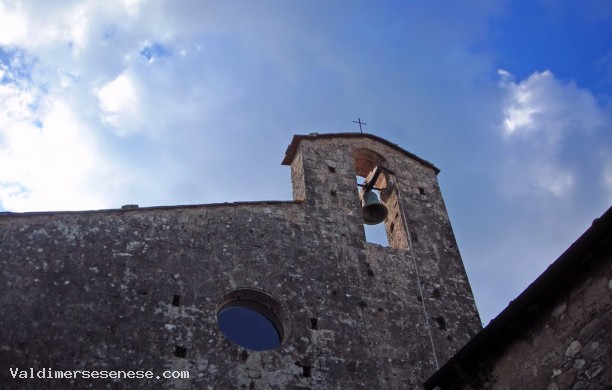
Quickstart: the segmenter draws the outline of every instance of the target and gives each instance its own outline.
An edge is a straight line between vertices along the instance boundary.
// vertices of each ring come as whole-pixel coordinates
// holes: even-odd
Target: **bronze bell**
[[[368,225],[375,225],[380,223],[384,221],[388,214],[388,210],[386,206],[379,200],[377,194],[372,191],[368,191],[364,193],[362,191],[362,211],[364,223]]]

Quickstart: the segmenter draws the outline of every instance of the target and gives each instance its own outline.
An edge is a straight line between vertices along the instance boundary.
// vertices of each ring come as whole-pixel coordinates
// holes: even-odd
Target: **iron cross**
[[[362,126],[363,125],[367,125],[367,123],[361,122],[360,118],[358,118],[358,121],[353,121],[354,123],[358,123],[360,128],[360,132],[363,133]]]

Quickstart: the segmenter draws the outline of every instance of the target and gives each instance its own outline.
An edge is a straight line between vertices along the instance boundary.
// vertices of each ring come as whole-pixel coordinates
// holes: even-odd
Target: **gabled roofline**
[[[400,147],[396,144],[390,142],[380,137],[366,133],[349,132],[345,133],[325,133],[327,134],[312,133],[308,135],[294,135],[292,141],[288,147],[281,165],[291,165],[301,141],[305,139],[309,140],[337,138],[368,138],[377,142],[381,143],[394,149],[430,168],[434,170],[436,175],[441,171],[434,164]]]

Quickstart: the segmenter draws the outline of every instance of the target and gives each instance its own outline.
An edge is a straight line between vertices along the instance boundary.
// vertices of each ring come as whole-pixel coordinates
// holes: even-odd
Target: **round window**
[[[244,348],[257,351],[271,350],[279,347],[283,342],[288,326],[288,319],[284,314],[281,305],[268,295],[258,290],[246,289],[232,291],[225,295],[221,302],[217,311],[217,321],[220,329],[227,338],[234,343]]]

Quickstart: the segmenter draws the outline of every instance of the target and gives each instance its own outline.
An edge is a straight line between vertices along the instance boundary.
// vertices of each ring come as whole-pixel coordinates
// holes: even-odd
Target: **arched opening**
[[[386,207],[384,222],[373,225],[363,224],[367,242],[402,249],[409,249],[408,241],[397,191],[392,184],[394,175],[389,169],[383,156],[369,149],[362,148],[354,151],[354,160],[357,183],[363,212],[363,206],[378,201]],[[376,197],[370,196],[366,202],[363,189],[365,183],[369,183]]]
[[[362,207],[366,201],[363,187],[372,177],[377,166],[382,166],[384,163],[384,158],[375,152],[364,148],[358,149],[354,152],[354,160],[357,184],[357,190],[360,196]],[[363,222],[364,230],[367,242],[378,244],[384,246],[388,246],[388,242],[387,235],[385,231],[385,227],[383,223],[370,224]],[[369,197],[369,201],[376,201],[381,199],[380,189],[385,188],[386,184],[386,179],[384,174],[380,174],[373,185],[374,189],[370,191],[376,195],[375,197]]]

